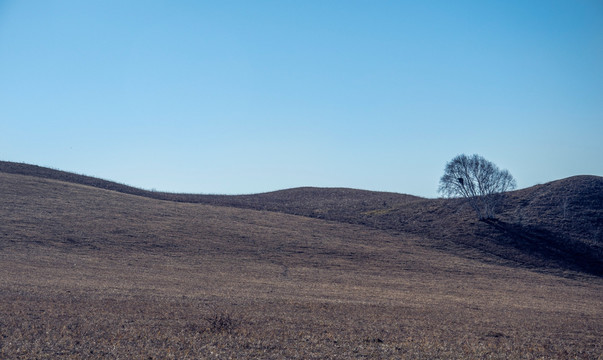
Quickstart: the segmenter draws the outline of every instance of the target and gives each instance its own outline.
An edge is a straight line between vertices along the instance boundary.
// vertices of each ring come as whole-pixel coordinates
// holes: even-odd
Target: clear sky
[[[599,0],[469,1],[311,1],[236,1],[0,0],[0,160],[25,162],[104,178],[144,188],[180,192],[237,194],[262,192],[301,186],[353,187],[434,197],[446,162],[461,153],[480,155],[513,173],[520,188],[579,174],[603,175],[603,2]]]

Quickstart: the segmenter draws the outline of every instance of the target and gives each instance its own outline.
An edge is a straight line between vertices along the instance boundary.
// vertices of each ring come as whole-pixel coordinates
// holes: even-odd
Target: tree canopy
[[[463,197],[467,199],[472,207],[476,212],[479,219],[486,219],[494,217],[497,206],[501,203],[504,193],[515,188],[516,184],[515,180],[508,170],[501,170],[494,164],[481,156],[476,154],[469,156],[462,154],[457,156],[447,163],[444,174],[441,178],[438,191],[443,195],[447,197]]]

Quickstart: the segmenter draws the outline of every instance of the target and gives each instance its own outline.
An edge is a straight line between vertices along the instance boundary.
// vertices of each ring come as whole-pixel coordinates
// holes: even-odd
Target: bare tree
[[[501,202],[505,192],[516,188],[516,183],[512,175],[506,170],[501,170],[493,163],[476,154],[469,156],[463,154],[457,156],[447,163],[444,174],[440,180],[440,185],[438,191],[445,196],[450,197],[463,197],[467,199],[469,203],[476,212],[479,220],[494,218],[496,208]]]

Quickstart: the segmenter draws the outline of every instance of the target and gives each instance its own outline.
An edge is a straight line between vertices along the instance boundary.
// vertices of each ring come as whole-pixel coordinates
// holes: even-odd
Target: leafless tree
[[[444,174],[440,180],[439,192],[446,197],[463,197],[467,199],[469,203],[476,212],[479,220],[494,218],[495,212],[497,207],[501,202],[505,192],[516,188],[516,183],[512,175],[506,170],[500,170],[495,164],[476,154],[469,156],[463,154],[457,156],[447,163]]]

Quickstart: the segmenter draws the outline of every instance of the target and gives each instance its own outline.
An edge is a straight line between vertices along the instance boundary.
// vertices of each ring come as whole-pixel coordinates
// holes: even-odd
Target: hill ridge
[[[503,262],[536,269],[562,269],[603,276],[603,178],[590,175],[580,175],[510,192],[496,222],[477,221],[472,212],[462,199],[427,199],[410,195],[343,188],[303,187],[249,195],[214,195],[162,193],[144,190],[113,182],[33,165],[0,162],[0,172],[44,178],[89,186],[152,199],[230,207],[276,212],[364,226],[394,234],[407,234],[424,239],[424,245],[459,254],[467,257],[480,256],[484,261]]]
[[[431,198],[426,198],[410,194],[382,191],[343,187],[329,187],[303,186],[274,190],[265,192],[245,194],[215,194],[193,193],[184,193],[148,190],[114,181],[58,169],[31,164],[5,161],[0,161],[0,172],[45,178],[94,187],[132,195],[142,196],[159,200],[195,203],[205,203],[209,199],[217,197],[232,198],[238,198],[274,195],[286,193],[301,193],[316,192],[333,196],[345,193],[354,193],[381,194],[393,196],[402,196],[414,200],[436,200]],[[555,180],[508,192],[511,194],[523,192],[547,186],[552,186],[556,184],[587,180],[603,181],[603,177],[594,175],[583,174]]]
[[[383,191],[377,191],[343,187],[327,187],[303,186],[249,194],[214,194],[192,193],[184,193],[160,191],[148,190],[114,181],[57,169],[25,163],[21,163],[5,161],[0,161],[0,172],[30,176],[62,181],[114,191],[132,195],[142,196],[160,200],[195,203],[201,203],[205,202],[207,198],[216,197],[239,197],[254,196],[288,192],[311,191],[316,191],[320,192],[326,190],[336,192],[351,192],[374,193],[398,195],[421,198],[417,196]]]

